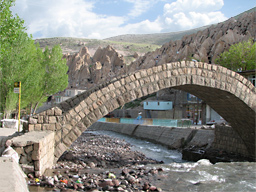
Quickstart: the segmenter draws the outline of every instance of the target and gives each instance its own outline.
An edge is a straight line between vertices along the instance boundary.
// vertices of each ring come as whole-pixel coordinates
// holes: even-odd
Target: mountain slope
[[[105,39],[106,40],[114,41],[118,42],[122,42],[141,43],[146,43],[158,45],[162,45],[170,41],[174,41],[177,40],[182,39],[183,36],[192,34],[205,29],[209,27],[210,26],[205,26],[198,28],[189,30],[176,32],[164,33],[145,34],[129,34],[112,37]]]

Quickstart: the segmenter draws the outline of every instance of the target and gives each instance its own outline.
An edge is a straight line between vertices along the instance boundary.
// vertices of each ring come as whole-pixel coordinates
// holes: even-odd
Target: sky
[[[56,37],[71,37],[95,39],[103,39],[119,35],[132,34],[144,34],[161,33],[182,31],[192,29],[199,27],[224,21],[256,6],[256,0],[16,0],[15,5],[12,9],[14,15],[16,14],[25,21],[25,25],[28,34],[32,34],[34,39]]]

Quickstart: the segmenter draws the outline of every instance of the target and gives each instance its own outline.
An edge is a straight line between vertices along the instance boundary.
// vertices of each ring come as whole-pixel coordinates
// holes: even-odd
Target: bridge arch
[[[255,124],[256,102],[256,90],[252,83],[242,76],[228,69],[218,65],[196,62],[182,62],[169,63],[138,71],[112,80],[67,100],[52,108],[38,114],[31,118],[29,124],[29,130],[50,130],[55,131],[55,160],[57,160],[70,145],[90,126],[99,119],[106,115],[110,112],[126,103],[166,88],[173,88],[182,90],[189,92],[205,101],[210,106],[225,119],[240,136],[252,157],[255,158]]]

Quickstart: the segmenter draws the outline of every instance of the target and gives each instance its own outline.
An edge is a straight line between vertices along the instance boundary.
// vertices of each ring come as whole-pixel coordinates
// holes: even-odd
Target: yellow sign
[[[15,82],[14,85],[14,87],[20,87],[21,82],[20,84],[20,82]]]
[[[14,93],[19,93],[19,104],[18,119],[18,133],[20,130],[20,109],[21,95],[21,82],[14,82]]]

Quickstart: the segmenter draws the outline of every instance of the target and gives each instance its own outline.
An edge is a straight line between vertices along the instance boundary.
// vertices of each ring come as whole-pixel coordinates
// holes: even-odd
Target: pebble
[[[144,154],[131,150],[130,146],[125,141],[111,138],[107,136],[95,135],[86,132],[73,143],[68,151],[64,153],[52,170],[54,174],[51,176],[43,176],[41,181],[39,178],[34,179],[32,174],[28,175],[29,181],[29,185],[37,185],[52,187],[52,191],[89,191],[93,192],[104,191],[121,191],[125,192],[142,191],[161,191],[161,189],[156,187],[153,183],[147,181],[153,181],[157,175],[164,171],[161,168],[148,170],[132,165],[139,165],[143,162],[144,163],[156,164],[160,162],[146,158]],[[118,168],[119,172],[113,172],[108,169]],[[106,171],[97,171],[99,168]]]

